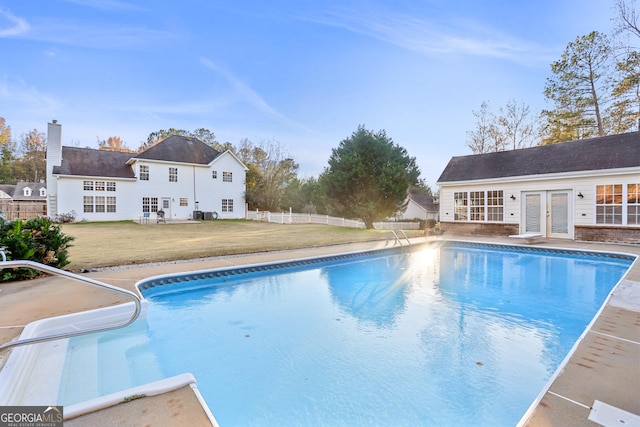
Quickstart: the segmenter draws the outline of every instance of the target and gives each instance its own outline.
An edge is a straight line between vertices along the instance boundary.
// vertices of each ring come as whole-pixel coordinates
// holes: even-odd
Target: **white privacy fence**
[[[365,228],[364,222],[360,220],[354,220],[323,215],[287,212],[280,212],[276,213],[272,212],[255,210],[257,211],[247,211],[247,219],[282,224],[321,224],[344,227],[357,228]],[[418,230],[420,226],[418,222],[374,222],[374,229],[404,230]]]

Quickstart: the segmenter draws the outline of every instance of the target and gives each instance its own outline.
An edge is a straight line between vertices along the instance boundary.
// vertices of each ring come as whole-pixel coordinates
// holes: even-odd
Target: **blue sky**
[[[558,59],[568,43],[593,31],[611,32],[614,0],[460,0],[295,1],[145,0],[0,0],[0,116],[5,118],[14,138],[35,128],[45,133],[47,122],[56,119],[62,124],[63,144],[97,148],[97,140],[119,135],[133,149],[153,131],[170,127],[191,130],[203,127],[215,132],[219,141],[237,144],[243,137],[255,141],[278,141],[300,165],[300,177],[317,176],[326,165],[332,150],[362,124],[370,130],[382,130],[417,159],[423,177],[432,188],[451,156],[470,154],[466,132],[475,129],[474,111],[486,100],[495,112],[510,99],[527,103],[535,114],[547,106],[542,93],[552,62]]]

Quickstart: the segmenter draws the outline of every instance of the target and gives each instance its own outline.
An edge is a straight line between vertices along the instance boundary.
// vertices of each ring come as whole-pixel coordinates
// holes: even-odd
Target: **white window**
[[[628,184],[627,189],[627,225],[636,225],[640,224],[640,183],[635,184]]]
[[[504,221],[504,197],[503,190],[491,190],[487,191],[454,192],[454,220],[459,221],[500,222]]]
[[[84,210],[85,213],[90,213],[94,212],[94,200],[93,196],[83,196],[83,200]]]
[[[105,200],[105,196],[96,196],[95,199],[95,212],[98,213],[103,213],[106,211]]]
[[[502,222],[504,215],[503,190],[494,190],[492,191],[487,191],[487,221],[491,221]]]
[[[143,213],[146,212],[157,212],[158,210],[158,198],[156,197],[143,197],[142,200],[142,209]]]
[[[83,190],[88,191],[93,191],[94,189],[94,182],[92,181],[83,181]]]
[[[106,197],[106,208],[107,212],[111,213],[115,213],[116,211],[116,197],[111,196],[107,196],[109,197]]]
[[[212,172],[212,179],[217,179],[217,172],[218,171],[214,170]]]
[[[40,197],[45,197],[46,195],[46,189],[43,187],[39,189],[39,193]]]
[[[27,197],[31,196],[32,192],[32,191],[29,187],[25,187],[23,190],[23,195]]]
[[[107,182],[106,185],[106,191],[115,192],[116,190],[116,182]]]
[[[232,182],[232,172],[224,172],[223,170],[223,182]]]
[[[180,198],[179,201],[179,205],[182,206],[188,206],[188,198]]]
[[[600,185],[596,186],[596,224],[622,224],[623,214],[622,216],[623,204],[623,184],[616,184],[614,185]]]
[[[96,181],[95,184],[95,191],[105,191],[105,182],[103,181]]]
[[[222,212],[233,212],[233,199],[222,199]]]
[[[468,201],[466,192],[454,192],[454,221],[468,221]]]
[[[177,182],[178,180],[178,169],[174,167],[169,167],[169,182]]]
[[[142,180],[148,181],[149,179],[149,166],[147,165],[140,165],[139,168],[139,179]]]

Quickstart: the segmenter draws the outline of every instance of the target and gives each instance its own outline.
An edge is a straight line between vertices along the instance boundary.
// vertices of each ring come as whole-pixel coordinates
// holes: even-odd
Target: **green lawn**
[[[75,238],[69,251],[70,264],[64,268],[71,270],[151,262],[201,258],[224,255],[314,247],[365,241],[385,240],[388,230],[369,230],[310,224],[285,225],[243,220],[219,220],[171,224],[139,224],[129,221],[101,223],[95,222],[62,224],[62,232]],[[418,230],[405,231],[409,237],[421,236],[422,232]]]

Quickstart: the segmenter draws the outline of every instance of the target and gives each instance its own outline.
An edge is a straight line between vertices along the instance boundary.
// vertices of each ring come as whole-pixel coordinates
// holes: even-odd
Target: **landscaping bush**
[[[60,230],[60,226],[52,223],[50,219],[43,217],[38,217],[24,221],[20,220],[10,221],[0,220],[0,245],[4,250],[7,260],[28,260],[58,268],[62,268],[69,264],[67,249],[74,237],[64,235]],[[40,272],[27,268],[3,269],[0,278],[0,282],[5,281],[25,279],[37,276]]]

